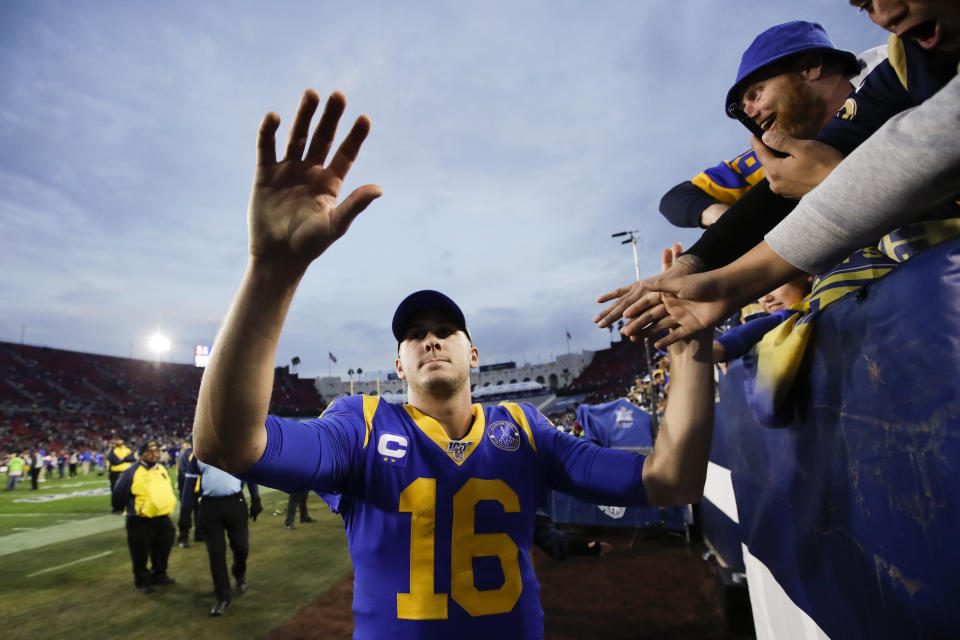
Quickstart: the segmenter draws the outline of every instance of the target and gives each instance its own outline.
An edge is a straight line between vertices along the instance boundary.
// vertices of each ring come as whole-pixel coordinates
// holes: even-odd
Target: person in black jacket
[[[203,542],[202,532],[196,520],[196,511],[190,503],[181,499],[180,511],[177,525],[178,529],[177,542],[180,549],[189,547],[190,528],[194,527],[194,541]],[[188,446],[178,456],[177,493],[182,496],[186,486],[190,486],[192,490],[197,480],[196,472],[188,469],[190,461],[194,458],[192,447]]]

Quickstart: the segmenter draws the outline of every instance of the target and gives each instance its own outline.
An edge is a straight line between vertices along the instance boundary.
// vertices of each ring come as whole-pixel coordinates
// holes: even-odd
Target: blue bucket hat
[[[448,316],[450,320],[470,338],[470,334],[466,327],[465,317],[458,305],[450,298],[442,293],[434,290],[422,290],[413,293],[406,297],[397,307],[392,322],[392,331],[398,343],[403,341],[405,332],[411,318],[419,312],[427,310],[439,310]]]
[[[728,92],[724,106],[724,112],[729,117],[734,117],[725,110],[730,103],[740,103],[743,82],[752,74],[773,63],[799,53],[819,51],[833,56],[846,67],[845,71],[850,75],[856,75],[860,70],[860,62],[853,53],[836,49],[825,30],[820,24],[803,21],[793,21],[769,28],[756,37],[742,56],[735,83]]]

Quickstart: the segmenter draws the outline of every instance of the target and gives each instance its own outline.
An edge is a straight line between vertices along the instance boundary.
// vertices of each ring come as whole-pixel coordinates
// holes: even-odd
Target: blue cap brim
[[[443,293],[433,290],[421,290],[407,296],[398,306],[395,312],[392,323],[392,331],[398,343],[402,342],[407,326],[412,318],[418,313],[428,310],[438,310],[445,314],[460,329],[469,335],[466,326],[464,314],[456,303]]]

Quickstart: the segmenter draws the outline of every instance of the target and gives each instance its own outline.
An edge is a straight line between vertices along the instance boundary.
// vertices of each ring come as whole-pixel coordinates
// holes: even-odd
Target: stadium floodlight
[[[621,242],[621,244],[632,244],[633,248],[633,254],[635,270],[636,280],[640,281],[639,259],[638,257],[637,242],[639,235],[639,230],[634,230],[630,231],[624,231],[611,234],[611,237],[615,237],[630,236]]]
[[[161,354],[169,352],[171,348],[171,342],[169,338],[161,333],[158,332],[151,335],[148,339],[148,346],[158,359]]]

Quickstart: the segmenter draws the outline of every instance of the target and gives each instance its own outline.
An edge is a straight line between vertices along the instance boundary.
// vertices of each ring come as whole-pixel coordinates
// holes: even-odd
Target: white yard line
[[[0,537],[0,556],[16,553],[86,536],[123,528],[125,527],[126,516],[112,514],[79,520],[75,520],[47,527],[22,532]],[[62,516],[67,514],[52,513],[48,514],[30,513],[32,514],[0,514],[5,516],[48,515]],[[260,495],[281,493],[277,490],[260,486]]]
[[[53,567],[45,569],[27,575],[24,577],[29,578],[45,573],[53,571],[80,563],[99,558],[112,554],[112,551],[105,551],[105,552],[73,561]]]
[[[125,524],[125,516],[111,514],[82,520],[77,520],[27,532],[11,534],[0,538],[0,556],[37,548],[52,544],[112,530],[123,528]]]
[[[36,517],[41,516],[50,517],[51,515],[68,516],[87,516],[92,515],[88,512],[66,513],[57,512],[56,514],[48,513],[0,513],[0,517]]]

